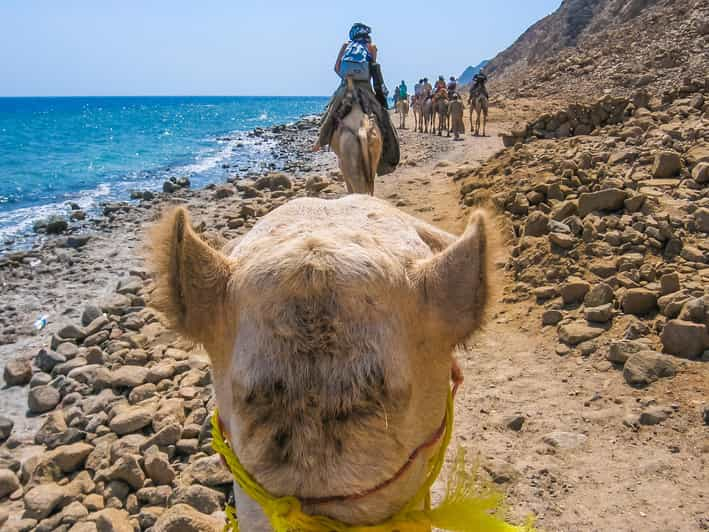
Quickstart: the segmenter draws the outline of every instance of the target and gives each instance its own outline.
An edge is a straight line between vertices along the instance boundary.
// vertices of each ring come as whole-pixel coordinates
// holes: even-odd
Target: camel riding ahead
[[[387,108],[386,89],[377,59],[377,48],[371,41],[371,28],[358,22],[351,27],[348,41],[341,48],[335,64],[335,71],[343,81],[331,99],[326,115],[322,123],[316,149],[329,144],[338,157],[339,166],[344,178],[348,193],[359,193],[373,195],[375,176],[393,172],[399,163],[400,156],[398,136],[391,122]]]
[[[480,132],[481,122],[482,115],[482,136],[486,136],[486,125],[488,113],[488,103],[489,95],[485,86],[487,78],[484,74],[480,73],[475,76],[470,89],[469,99],[470,111],[471,134],[478,136]],[[475,111],[476,117],[475,123],[473,123],[473,111]]]

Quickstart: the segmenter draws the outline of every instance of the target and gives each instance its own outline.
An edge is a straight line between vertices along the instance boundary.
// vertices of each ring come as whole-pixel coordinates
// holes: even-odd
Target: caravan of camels
[[[416,84],[414,93],[410,98],[407,96],[399,98],[401,85],[394,90],[396,111],[399,115],[399,129],[406,129],[406,119],[411,108],[413,110],[415,131],[442,135],[444,130],[449,137],[453,134],[455,140],[461,140],[460,135],[465,133],[464,116],[464,103],[454,76],[447,84],[441,75],[433,87],[426,78],[422,79]],[[488,100],[489,96],[485,86],[486,78],[483,74],[477,74],[472,81],[468,93],[469,118],[471,134],[485,136],[485,132],[488,112]],[[475,120],[472,119],[475,112]]]

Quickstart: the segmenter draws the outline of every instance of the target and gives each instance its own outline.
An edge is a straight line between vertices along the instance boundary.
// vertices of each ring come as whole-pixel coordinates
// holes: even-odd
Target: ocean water
[[[67,202],[76,202],[84,209],[91,211],[104,201],[128,198],[131,190],[159,190],[167,176],[188,176],[194,187],[225,180],[228,175],[225,165],[247,168],[268,164],[270,154],[269,146],[246,135],[252,130],[295,121],[302,117],[322,112],[327,102],[325,97],[72,97],[68,98],[0,98],[0,247],[21,247],[28,242],[34,220],[53,214],[67,214]]]

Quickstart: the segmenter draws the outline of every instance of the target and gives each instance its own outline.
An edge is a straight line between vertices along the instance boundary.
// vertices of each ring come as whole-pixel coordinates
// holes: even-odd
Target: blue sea
[[[230,168],[256,168],[269,162],[270,150],[268,145],[247,134],[255,129],[290,123],[302,117],[322,113],[327,102],[325,97],[67,97],[63,98],[0,98],[0,248],[23,246],[35,220],[53,214],[67,214],[67,202],[73,202],[90,211],[103,201],[128,199],[131,190],[160,190],[165,178],[171,176],[189,176],[193,187],[226,180]]]

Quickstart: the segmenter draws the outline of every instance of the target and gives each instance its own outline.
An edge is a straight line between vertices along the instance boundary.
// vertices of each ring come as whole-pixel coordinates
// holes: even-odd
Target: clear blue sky
[[[561,0],[374,1],[238,0],[0,0],[0,96],[47,95],[214,95],[329,95],[338,82],[331,66],[352,22],[361,21],[371,26],[389,88],[402,78],[409,82],[422,76],[459,75],[466,66],[490,58],[513,42],[528,26],[557,8]]]

